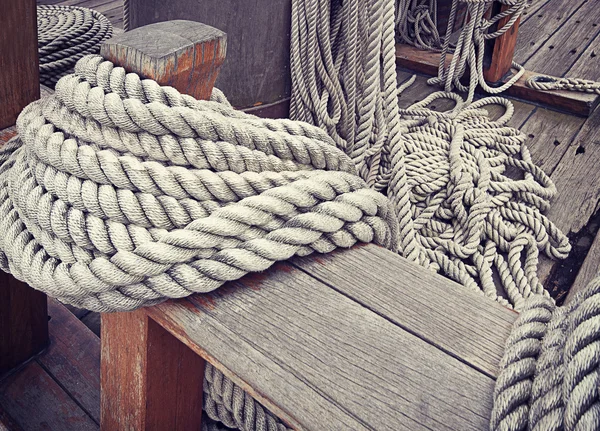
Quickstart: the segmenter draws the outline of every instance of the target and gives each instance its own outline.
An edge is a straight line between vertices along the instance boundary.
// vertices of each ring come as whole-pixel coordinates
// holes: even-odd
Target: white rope
[[[394,4],[389,0],[373,0],[357,4],[352,2],[297,0],[292,3],[292,117],[311,122],[327,131],[354,161],[362,178],[375,189],[385,191],[395,207],[399,223],[399,249],[401,254],[503,303],[520,309],[525,298],[536,292],[547,295],[536,275],[539,251],[553,258],[564,258],[571,249],[568,240],[543,214],[556,190],[549,178],[532,161],[522,133],[506,125],[514,112],[510,102],[494,97],[469,104],[453,93],[437,93],[401,112],[397,108],[397,96],[410,82],[397,89],[393,40]],[[439,113],[427,108],[430,103],[441,98],[450,98],[458,105],[449,112]],[[506,113],[494,122],[483,108],[494,104],[505,106]],[[346,18],[357,10],[358,24]]]
[[[40,82],[52,88],[60,78],[72,72],[75,63],[85,55],[98,53],[100,49],[100,43],[112,36],[112,25],[107,18],[93,10],[76,6],[37,5],[38,46],[40,69]]]
[[[512,61],[512,66],[516,71],[510,79],[500,86],[491,88],[484,79],[484,57],[486,40],[498,38],[512,28],[527,7],[527,0],[493,0],[504,5],[511,6],[506,10],[497,14],[489,20],[485,18],[486,12],[493,2],[489,0],[453,0],[452,8],[439,65],[438,76],[430,79],[427,83],[441,85],[447,93],[455,89],[467,93],[466,103],[473,102],[475,90],[478,85],[489,94],[499,94],[507,89],[520,79],[524,72],[524,67]],[[464,23],[456,45],[452,50],[454,55],[448,65],[446,59],[451,50],[450,41],[457,9],[459,3],[466,3],[467,7]],[[504,25],[493,32],[489,32],[490,28],[505,17],[511,17]],[[465,86],[461,81],[468,73],[469,79]]]
[[[59,80],[54,96],[29,105],[16,121],[19,136],[0,151],[0,265],[36,289],[78,307],[99,311],[128,310],[167,299],[210,291],[249,272],[265,270],[276,261],[317,251],[324,253],[339,247],[349,247],[358,242],[374,242],[394,249],[396,223],[388,200],[356,177],[351,160],[335,146],[325,132],[311,126],[287,120],[262,120],[236,111],[224,103],[198,101],[147,79],[143,81],[97,56],[87,56],[78,62],[74,74]]]
[[[541,75],[533,75],[525,83],[530,87],[539,90],[547,91],[556,90],[566,90],[583,92],[600,94],[600,82],[575,78],[557,78]]]

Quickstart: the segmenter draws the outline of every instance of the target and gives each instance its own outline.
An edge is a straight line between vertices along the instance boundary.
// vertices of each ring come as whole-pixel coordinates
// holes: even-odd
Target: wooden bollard
[[[225,59],[226,49],[226,34],[218,29],[193,21],[175,20],[148,25],[119,35],[104,42],[101,47],[101,55],[118,66],[124,67],[128,72],[134,72],[146,78],[152,79],[163,85],[169,85],[184,93],[199,99],[209,99],[220,68]]]
[[[205,361],[158,325],[142,309],[133,312],[101,314],[101,431],[126,430],[200,430],[202,409],[202,391]],[[225,59],[226,37],[225,33],[204,24],[188,21],[168,21],[141,27],[108,40],[101,46],[101,54],[116,65],[147,78],[155,79],[159,84],[172,86],[181,92],[189,94],[199,99],[209,99],[220,68]]]

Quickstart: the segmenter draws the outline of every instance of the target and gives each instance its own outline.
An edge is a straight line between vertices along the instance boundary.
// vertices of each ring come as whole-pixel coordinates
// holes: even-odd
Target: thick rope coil
[[[535,75],[526,80],[526,85],[534,89],[547,91],[556,90],[566,90],[583,92],[600,94],[600,82],[575,78],[557,78],[541,75]]]
[[[351,246],[357,242],[372,242],[395,249],[397,224],[389,201],[356,177],[351,160],[318,128],[286,120],[262,120],[236,111],[226,104],[197,100],[124,71],[98,56],[86,56],[76,64],[74,75],[66,76],[57,83],[55,95],[24,108],[17,122],[18,136],[0,151],[0,263],[18,278],[60,300],[79,307],[99,311],[129,310],[164,300],[212,290],[247,273],[264,270],[280,259]]]
[[[600,276],[597,277],[565,307],[556,307],[549,299],[537,296],[530,298],[518,319],[508,340],[494,394],[494,406],[489,430],[515,431],[520,430],[551,431],[600,430]]]
[[[515,111],[509,101],[493,97],[469,104],[453,93],[436,93],[405,110],[398,110],[397,97],[411,82],[404,83],[397,89],[393,38],[394,5],[391,0],[372,0],[365,2],[295,0],[292,4],[292,117],[322,127],[353,160],[361,177],[372,187],[386,192],[394,206],[399,223],[398,249],[402,255],[503,303],[520,309],[528,295],[545,292],[536,274],[540,250],[553,258],[565,258],[570,249],[569,241],[543,214],[556,190],[550,179],[533,163],[525,143],[526,135],[506,125]],[[456,103],[455,108],[444,113],[428,109],[429,103],[446,97]],[[502,105],[507,112],[496,120],[491,120],[485,108],[489,105]],[[507,12],[518,14],[522,5],[516,2]]]
[[[60,78],[72,72],[75,63],[85,55],[98,53],[100,49],[100,43],[112,36],[112,25],[107,18],[94,10],[72,6],[37,5],[38,46],[40,69],[40,82],[52,88]]]

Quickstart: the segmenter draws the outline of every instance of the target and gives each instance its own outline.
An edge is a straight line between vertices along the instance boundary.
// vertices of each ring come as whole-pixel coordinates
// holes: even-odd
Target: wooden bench
[[[198,295],[127,313],[103,314],[101,329],[102,430],[128,429],[185,430],[200,427],[204,368],[207,360],[293,429],[445,429],[478,430],[486,428],[492,406],[492,393],[499,360],[516,314],[498,304],[379,247],[370,245],[278,264],[262,274],[250,274],[209,294]],[[225,42],[217,30],[201,30],[200,24],[179,21],[145,26],[107,41],[102,48],[103,55],[123,67],[189,92],[188,81],[179,77],[194,75],[193,68],[203,68],[210,85],[199,84],[204,90],[195,96],[207,98],[221,58],[206,57],[209,64],[183,62],[180,57],[200,59],[191,52],[214,52]],[[180,70],[165,74],[164,63],[178,64]]]
[[[517,314],[476,293],[471,292],[380,247],[369,245],[338,252],[280,263],[263,274],[251,274],[212,293],[174,301],[128,313],[102,315],[102,429],[191,429],[200,422],[204,360],[208,361],[294,429],[486,430],[492,406],[492,392],[504,344]]]

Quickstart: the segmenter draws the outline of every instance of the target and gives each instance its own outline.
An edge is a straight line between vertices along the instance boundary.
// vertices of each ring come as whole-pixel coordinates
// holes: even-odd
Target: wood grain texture
[[[570,68],[600,32],[600,26],[596,25],[600,20],[600,10],[597,1],[585,1],[579,9],[543,44],[539,48],[524,64],[526,69],[540,73],[561,77],[566,75]],[[533,41],[536,35],[531,35]]]
[[[39,98],[39,63],[37,47],[36,0],[2,0],[2,11],[0,15],[0,130],[15,124],[17,116],[26,105]]]
[[[180,431],[200,429],[202,410],[202,385],[204,374],[204,360],[149,318],[143,309],[135,312],[103,314],[102,319],[101,353],[102,357],[101,370],[101,429],[109,431],[121,429],[144,430],[167,430]]]
[[[54,299],[50,299],[48,303],[51,320],[49,321],[50,339],[50,344],[46,352],[38,357],[37,361],[69,394],[92,418],[96,423],[100,423],[100,339],[94,334],[65,307]]]
[[[37,362],[32,361],[0,382],[0,406],[25,430],[74,431],[98,431],[98,426],[59,385]]]
[[[598,275],[600,271],[600,235],[597,235],[594,240],[585,259],[569,292],[565,301],[566,304],[573,300],[576,294],[584,289],[590,281]]]
[[[548,217],[566,234],[576,233],[583,229],[597,209],[600,202],[600,173],[597,168],[600,164],[600,130],[597,126],[600,122],[600,112],[596,110],[585,123],[569,145],[560,161],[552,173],[551,178],[559,191],[547,213]],[[538,274],[543,282],[548,279],[556,266],[556,262],[544,259],[541,263]]]
[[[575,12],[581,7],[585,0],[551,0],[545,3],[542,1],[536,1],[532,2],[535,9],[530,8],[519,30],[518,41],[514,57],[516,62],[522,64],[528,60],[557,30],[567,22],[574,12]]]
[[[591,114],[600,101],[600,96],[593,94],[569,91],[540,91],[533,89],[526,85],[526,80],[533,76],[538,74],[526,70],[522,77],[513,85],[507,89],[503,95],[515,98],[568,113],[583,116],[587,116]],[[397,65],[403,68],[433,76],[437,74],[439,59],[439,53],[435,53],[426,51],[422,51],[410,46],[401,44],[396,44],[396,59]],[[449,55],[446,62],[450,61]]]
[[[556,168],[575,137],[585,122],[584,118],[574,116],[542,108],[538,108],[523,125],[520,130],[528,136],[527,145],[530,151],[533,162],[543,169],[545,173],[549,175],[553,173]],[[559,194],[565,191],[559,188]]]
[[[484,76],[487,81],[493,83],[500,82],[511,70],[520,22],[520,18],[518,18],[508,31],[496,38],[486,41],[484,65]],[[500,2],[494,2],[490,9],[493,16],[510,9],[510,6],[501,4]],[[499,20],[489,31],[494,32],[506,25],[511,20],[511,15]]]
[[[130,0],[131,29],[161,21],[180,19],[188,19],[204,23],[224,31],[228,38],[229,61],[224,64],[215,85],[225,93],[232,104],[239,109],[249,108],[258,103],[267,105],[289,98],[291,94],[290,51],[291,0],[258,0],[250,1],[228,0],[204,0],[200,3],[196,0]]]
[[[504,351],[504,346],[517,314],[477,292],[468,291],[462,286],[406,260],[383,248],[371,244],[322,256],[303,259],[294,259],[293,264],[339,292],[455,357],[492,377],[497,376],[499,363]],[[378,267],[385,268],[385,271],[373,271]]]
[[[147,309],[148,314],[250,393],[271,411],[294,428],[310,430],[335,429],[420,430],[425,429],[448,430],[480,430],[487,426],[491,409],[492,379],[435,347],[383,317],[339,293],[291,265],[280,262],[265,274],[252,274],[206,295],[194,295],[186,300],[169,302]]]
[[[209,98],[220,68],[225,59],[226,45],[226,35],[222,31],[197,22],[179,20],[149,25],[115,36],[102,44],[101,55],[114,63],[123,67],[128,71],[137,73],[144,77],[154,79],[160,84],[172,86],[181,92],[203,100]]]
[[[48,328],[46,295],[17,280],[11,275],[0,271],[0,375],[22,363],[41,351],[48,345]]]

